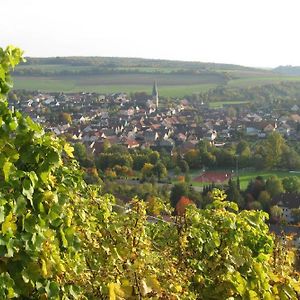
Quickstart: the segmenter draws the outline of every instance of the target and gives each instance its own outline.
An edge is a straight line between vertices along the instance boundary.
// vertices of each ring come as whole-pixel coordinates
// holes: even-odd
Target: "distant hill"
[[[16,89],[36,90],[58,92],[77,92],[81,91],[90,92],[108,93],[121,92],[146,92],[150,94],[153,81],[157,79],[160,95],[172,97],[181,97],[187,95],[198,94],[214,88],[218,86],[253,86],[291,80],[290,78],[275,71],[241,66],[237,65],[217,63],[208,63],[189,61],[180,61],[153,59],[108,57],[60,57],[38,58],[26,57],[27,62],[20,65],[14,70],[15,86]],[[292,77],[293,82],[296,78]]]
[[[289,66],[280,66],[272,70],[275,72],[284,75],[296,76],[300,76],[300,66],[293,66],[287,65]]]

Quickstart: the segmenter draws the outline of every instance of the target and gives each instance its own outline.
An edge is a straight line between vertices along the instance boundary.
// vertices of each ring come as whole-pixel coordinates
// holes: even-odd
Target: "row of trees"
[[[95,166],[103,172],[108,169],[112,170],[117,169],[117,176],[127,176],[134,171],[142,172],[143,179],[148,179],[154,176],[159,179],[163,178],[167,176],[167,171],[173,170],[175,174],[188,173],[190,169],[215,168],[225,168],[235,170],[239,168],[253,167],[270,170],[279,169],[296,169],[300,168],[300,156],[293,148],[289,146],[281,135],[276,132],[270,134],[266,140],[260,141],[254,144],[250,144],[243,140],[236,144],[232,144],[221,148],[215,146],[205,141],[200,141],[196,149],[190,150],[182,157],[176,154],[172,157],[168,154],[163,152],[159,153],[150,149],[142,150],[129,150],[122,146],[116,145],[104,147],[103,152],[96,157],[88,153],[84,145],[80,143],[75,143],[75,155],[83,167],[88,167]],[[126,167],[128,172],[122,173],[120,167]]]
[[[243,168],[250,167],[254,167],[257,169],[265,169],[269,170],[274,169],[300,169],[300,155],[294,148],[289,146],[281,135],[276,132],[274,132],[268,135],[267,139],[251,144],[243,140],[236,144],[231,144],[225,147],[219,148],[204,141],[200,142],[197,149],[191,150],[185,154],[184,159],[188,164],[191,169],[198,169],[203,167],[216,168],[230,168],[234,169],[238,167]]]
[[[281,107],[292,102],[296,103],[300,96],[300,86],[299,82],[293,82],[289,81],[289,82],[274,83],[257,86],[245,87],[241,88],[239,87],[221,86],[221,85],[217,87],[199,95],[198,98],[206,102],[213,102],[228,101],[228,99],[239,102],[242,101],[249,101],[255,111],[255,102],[261,105],[266,103]],[[190,99],[195,101],[199,101],[199,99],[193,99],[193,97],[189,97]]]

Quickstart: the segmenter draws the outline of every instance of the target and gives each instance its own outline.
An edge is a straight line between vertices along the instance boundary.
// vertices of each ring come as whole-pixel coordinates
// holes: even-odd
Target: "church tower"
[[[157,84],[155,80],[153,84],[152,97],[153,101],[155,101],[156,107],[157,110],[158,108],[159,102],[159,98],[158,93]]]

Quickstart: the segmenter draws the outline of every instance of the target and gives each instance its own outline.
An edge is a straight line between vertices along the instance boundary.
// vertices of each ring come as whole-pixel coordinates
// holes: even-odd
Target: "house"
[[[123,142],[123,146],[124,144],[128,149],[132,149],[140,147],[139,141],[138,143],[136,140],[132,139],[127,139]]]
[[[277,224],[271,224],[270,227],[270,231],[274,233],[279,237],[281,237],[284,241],[286,238],[286,236],[291,236],[292,238],[291,242],[290,240],[289,242],[290,246],[300,249],[300,227],[288,225],[284,226]]]
[[[266,125],[263,129],[263,131],[266,133],[270,133],[274,131],[275,131],[275,130],[277,126],[276,124],[272,125],[274,124],[270,124]]]
[[[282,219],[289,223],[295,222],[292,214],[292,210],[295,209],[299,209],[300,207],[300,194],[298,193],[282,193],[278,195],[274,197],[273,196],[272,203],[274,205],[276,205],[282,208]]]

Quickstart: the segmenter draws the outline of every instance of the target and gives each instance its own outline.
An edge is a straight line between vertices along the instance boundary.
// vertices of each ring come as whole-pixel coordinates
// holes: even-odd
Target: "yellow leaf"
[[[109,290],[109,300],[119,300],[128,298],[132,295],[132,291],[131,287],[128,287],[122,288],[119,284],[115,283],[110,283],[108,284]]]
[[[15,225],[16,219],[13,215],[11,211],[6,217],[5,220],[2,225],[2,233],[5,234],[10,230],[14,233],[16,232],[17,228],[16,223]]]
[[[64,150],[69,157],[74,158],[74,157],[73,153],[74,149],[70,144],[66,143],[64,146]]]
[[[156,292],[160,292],[161,291],[161,287],[159,282],[155,276],[148,276],[146,279],[147,284],[152,290]]]
[[[175,288],[176,292],[180,292],[178,293],[182,292],[182,287],[179,285],[175,285]]]
[[[116,300],[116,296],[114,288],[114,283],[110,283],[108,284],[109,292],[109,300]]]
[[[41,259],[42,265],[42,270],[41,268],[42,272],[42,276],[44,277],[47,277],[48,274],[46,261],[43,259]]]

